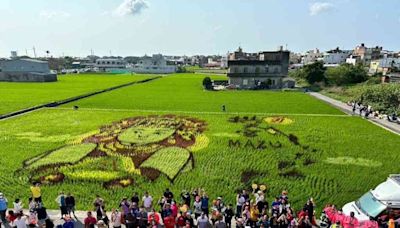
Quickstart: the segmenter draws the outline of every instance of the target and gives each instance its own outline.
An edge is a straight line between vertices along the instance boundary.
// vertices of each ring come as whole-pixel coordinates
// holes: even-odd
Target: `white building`
[[[52,73],[49,68],[49,65],[47,61],[42,61],[34,59],[14,59],[12,60],[6,60],[0,62],[0,81],[4,81],[27,82],[48,82],[57,81],[57,75]]]
[[[133,65],[130,67],[132,71],[133,72],[137,73],[158,74],[165,74],[174,73],[178,70],[177,69],[176,65],[170,64],[169,65],[167,61],[166,60],[161,54],[156,54],[158,55],[153,55],[152,57],[146,56],[142,57],[137,64]]]
[[[354,65],[354,66],[358,64],[362,63],[362,59],[361,56],[355,55],[351,55],[346,59],[346,63],[349,64]]]
[[[307,52],[306,53],[302,58],[301,63],[305,65],[311,64],[316,62],[317,61],[323,61],[324,57],[324,55],[323,53],[318,50],[320,49],[314,49],[316,50],[311,50]]]
[[[338,48],[331,50],[324,53],[323,60],[325,64],[341,64],[346,63],[346,59],[351,55],[352,51],[350,50],[341,50]]]
[[[108,71],[124,69],[126,68],[126,64],[123,59],[109,58],[99,58],[101,59],[97,59],[96,62],[95,67],[96,67],[101,71]]]

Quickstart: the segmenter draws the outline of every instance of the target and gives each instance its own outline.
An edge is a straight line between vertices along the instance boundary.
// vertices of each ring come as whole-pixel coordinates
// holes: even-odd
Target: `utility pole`
[[[26,54],[26,56],[28,56],[28,52],[26,48],[25,50]]]
[[[37,58],[35,46],[33,46],[34,57]]]

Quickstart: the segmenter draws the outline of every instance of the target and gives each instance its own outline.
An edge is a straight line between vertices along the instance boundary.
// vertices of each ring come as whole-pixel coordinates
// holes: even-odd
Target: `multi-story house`
[[[228,64],[228,72],[229,84],[233,85],[240,89],[252,89],[264,85],[269,88],[274,89],[278,89],[283,87],[283,79],[288,75],[289,57],[290,52],[286,51],[282,48],[278,51],[274,51],[255,53],[244,53],[240,47],[239,50],[229,57]]]

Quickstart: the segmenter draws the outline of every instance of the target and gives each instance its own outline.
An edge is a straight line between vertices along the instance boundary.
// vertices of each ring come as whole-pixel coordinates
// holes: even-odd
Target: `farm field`
[[[77,105],[82,108],[107,109],[122,109],[176,111],[209,112],[220,112],[222,104],[226,106],[228,112],[245,112],[268,113],[289,113],[312,114],[342,114],[339,110],[334,109],[322,102],[300,92],[251,91],[228,91],[216,92],[204,91],[202,87],[202,79],[208,75],[186,74],[176,74],[159,79],[148,83],[125,88],[105,94],[103,94],[66,105],[67,106]],[[228,79],[223,76],[213,76],[214,79]]]
[[[72,75],[58,75],[58,82],[46,83],[22,83],[0,82],[0,94],[1,100],[0,111],[0,115],[26,108],[50,102],[64,99],[103,89],[135,81],[142,80],[151,76],[141,75],[126,75],[94,74],[76,74]]]
[[[339,111],[303,93],[295,92],[240,91],[208,92],[202,90],[201,83],[203,76],[185,74],[169,76],[148,83],[132,86],[75,102],[60,108],[44,109],[11,119],[0,121],[0,190],[8,196],[26,198],[29,194],[29,181],[41,180],[44,200],[49,208],[57,208],[55,199],[59,191],[72,192],[78,200],[77,209],[91,209],[94,196],[96,192],[106,199],[108,207],[114,207],[122,197],[129,197],[135,191],[142,193],[147,190],[155,197],[159,197],[167,186],[177,195],[182,189],[204,188],[212,199],[222,195],[228,203],[235,203],[235,191],[242,188],[250,188],[253,183],[264,184],[268,187],[268,202],[286,188],[294,208],[299,209],[308,197],[313,197],[319,207],[327,203],[342,205],[357,198],[384,180],[388,174],[400,172],[399,166],[400,154],[396,153],[400,144],[398,136],[359,118],[345,115]],[[221,112],[221,104],[227,105],[228,112]],[[71,105],[80,105],[79,110],[72,110]]]

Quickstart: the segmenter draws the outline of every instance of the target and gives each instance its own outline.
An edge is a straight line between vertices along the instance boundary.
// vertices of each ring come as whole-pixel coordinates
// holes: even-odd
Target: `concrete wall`
[[[31,60],[19,59],[21,60],[16,60],[4,61],[0,63],[1,68],[3,73],[4,72],[29,72],[46,73],[50,73],[50,70],[47,62],[41,61]]]
[[[57,75],[55,74],[43,74],[39,73],[19,72],[0,72],[0,81],[13,82],[53,82],[57,81]]]

